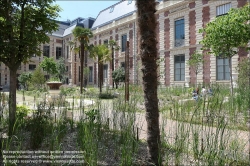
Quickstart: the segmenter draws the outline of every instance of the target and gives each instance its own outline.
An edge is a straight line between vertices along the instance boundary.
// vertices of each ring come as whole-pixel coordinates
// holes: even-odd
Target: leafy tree
[[[188,63],[191,68],[191,70],[193,70],[196,76],[196,81],[195,85],[197,85],[197,77],[198,73],[200,73],[202,69],[203,62],[204,62],[203,57],[204,56],[196,51],[191,55],[191,57],[188,61]]]
[[[157,71],[157,66],[156,59],[157,61],[156,34],[155,30],[156,28],[156,21],[155,16],[156,8],[156,4],[155,0],[137,0],[136,3],[137,8],[138,28],[140,32],[139,40],[140,42],[140,50],[142,65],[142,75],[144,96],[146,112],[147,130],[147,139],[149,154],[149,158],[153,163],[155,165],[161,165],[161,160],[160,147],[161,145],[160,140],[159,117],[159,113],[157,91],[157,84],[158,86],[157,80],[158,76]]]
[[[16,82],[17,84],[16,72],[18,68],[22,62],[27,62],[31,56],[36,55],[41,55],[41,51],[39,45],[49,42],[49,38],[47,34],[50,34],[57,29],[58,26],[55,19],[59,16],[58,13],[60,10],[59,6],[53,4],[54,0],[38,0],[34,1],[28,0],[1,0],[0,3],[0,61],[4,63],[9,68],[10,72],[10,76],[9,111],[9,135],[13,135],[13,129],[16,118]]]
[[[59,81],[64,82],[65,78],[66,69],[65,62],[64,58],[60,58],[59,61],[56,62],[56,69],[57,73],[56,76],[61,80]]]
[[[124,82],[125,80],[125,72],[124,68],[121,67],[117,69],[112,72],[112,78],[116,85],[116,90],[118,87],[119,82]]]
[[[113,75],[114,67],[114,51],[116,51],[120,49],[120,48],[116,42],[117,41],[111,40],[110,40],[108,44],[110,46],[111,50],[111,65],[112,73]],[[112,82],[112,88],[114,88],[114,79]]]
[[[89,44],[89,40],[92,36],[93,38],[93,34],[90,29],[85,28],[81,27],[75,27],[74,31],[73,29],[73,34],[75,38],[75,42],[79,42],[80,44],[79,49],[81,57],[80,60],[80,69],[81,73],[80,78],[80,92],[82,95],[83,89],[83,78],[84,78],[83,76],[84,72],[83,74],[84,61],[85,57],[84,59],[85,54],[84,56],[84,51],[89,47],[88,42]]]
[[[250,86],[250,58],[244,58],[243,61],[242,59],[238,65],[237,70],[239,74],[238,77],[238,84],[239,88],[244,89],[244,90],[248,87]]]
[[[24,89],[28,90],[28,84],[31,80],[32,76],[32,73],[30,72],[25,72],[21,73],[21,74],[18,78],[18,80],[20,83],[24,88]]]
[[[125,69],[122,67],[117,68],[119,69],[114,70],[113,74],[112,72],[112,77],[116,85],[116,90],[118,88],[118,84],[121,82],[124,82],[125,80]]]
[[[57,65],[53,57],[49,58],[48,57],[44,57],[43,61],[40,63],[40,67],[45,71],[47,72],[47,75],[56,75],[58,73],[57,70]],[[48,79],[47,77],[46,79]]]
[[[202,45],[203,43],[203,49],[210,49],[210,53],[215,55],[216,56],[220,56],[223,58],[228,58],[229,60],[230,77],[231,89],[231,94],[233,94],[232,71],[232,69],[231,60],[234,55],[237,54],[239,46],[240,47],[246,47],[250,39],[250,16],[249,18],[250,12],[249,5],[243,6],[245,7],[235,9],[231,8],[227,15],[222,16],[218,17],[213,21],[207,24],[205,28],[200,30],[200,32],[205,33],[205,37],[204,38],[201,42]]]
[[[31,81],[30,81],[34,89],[42,89],[46,81],[44,77],[44,75],[42,71],[41,67],[38,67],[33,73],[31,79]]]
[[[91,47],[90,52],[90,57],[95,58],[93,59],[97,59],[98,63],[98,78],[99,80],[98,81],[100,94],[102,92],[103,78],[103,62],[110,61],[110,51],[107,46],[108,45],[102,44],[104,45],[99,45]]]

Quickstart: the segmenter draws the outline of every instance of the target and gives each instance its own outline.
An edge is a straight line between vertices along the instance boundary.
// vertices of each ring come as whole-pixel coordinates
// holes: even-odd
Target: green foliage
[[[110,51],[107,46],[108,45],[102,44],[104,45],[99,45],[95,46],[90,49],[90,57],[98,60],[98,63],[102,63],[108,61],[110,61],[111,60],[110,55]]]
[[[115,40],[110,40],[108,44],[110,47],[110,48],[116,50],[114,51],[118,51],[120,48],[116,42]]]
[[[249,42],[250,38],[250,19],[249,15],[250,15],[249,5],[245,5],[244,7],[235,9],[234,8],[230,9],[230,10],[227,15],[225,15],[218,17],[213,21],[207,24],[205,28],[200,30],[201,33],[205,33],[205,37],[204,38],[201,42],[202,45],[203,43],[203,49],[210,49],[209,53],[214,55],[216,56],[220,56],[223,58],[229,58],[230,77],[231,89],[231,96],[233,93],[232,70],[231,63],[231,58],[236,54],[237,54],[239,46],[240,47],[247,47],[247,43]]]
[[[60,58],[59,61],[56,62],[56,77],[58,77],[61,82],[64,82],[65,78],[65,74],[66,70],[65,62],[64,58]]]
[[[50,113],[51,110],[50,109],[46,109],[39,107],[38,110],[34,111],[33,117],[30,122],[28,128],[31,132],[30,141],[30,146],[32,149],[36,149],[40,147],[44,138],[49,134],[51,134],[52,127],[52,123],[50,117],[51,116]]]
[[[57,70],[57,65],[53,57],[49,58],[48,57],[44,57],[43,61],[41,62],[39,66],[45,71],[48,73],[46,74],[55,75],[58,73]]]
[[[64,95],[71,96],[77,91],[77,89],[73,87],[68,87],[60,86],[60,95]]]
[[[250,18],[249,16],[250,14],[249,5],[243,6],[245,7],[234,9],[235,8],[230,9],[230,10],[227,15],[222,16],[218,17],[213,21],[207,24],[205,28],[200,30],[201,33],[205,33],[205,37],[201,42],[202,45],[203,43],[203,49],[210,49],[210,53],[214,54],[216,56],[221,56],[230,58],[234,55],[238,53],[236,49],[241,46],[246,46],[250,39],[250,29],[249,22]]]
[[[28,1],[21,0],[17,1],[0,1],[0,16],[1,20],[0,29],[0,53],[1,61],[5,64],[12,70],[16,70],[21,63],[26,61],[35,54],[40,56],[41,52],[39,45],[43,43],[49,43],[49,38],[47,33],[51,33],[56,30],[58,26],[56,22],[56,18],[60,15],[58,13],[60,10],[59,6],[53,4],[53,0],[35,1]],[[12,61],[13,58],[16,61]]]
[[[18,78],[18,80],[20,83],[24,88],[24,89],[28,90],[28,84],[31,80],[32,76],[32,73],[28,72],[25,72],[21,73],[21,74]]]
[[[99,99],[112,99],[116,97],[112,94],[108,93],[100,93],[99,95]]]
[[[91,30],[87,28],[82,28],[84,27],[76,26],[78,27],[74,27],[76,28],[72,31],[75,38],[75,42],[79,41],[80,43],[86,45],[84,46],[88,46],[89,40],[92,36],[93,38],[93,34]]]
[[[110,55],[110,51],[107,46],[108,45],[102,44],[104,45],[99,45],[91,47],[90,46],[89,52],[90,50],[90,57],[96,59],[97,59],[98,63],[98,75],[99,73],[98,79],[99,79],[98,81],[100,89],[100,93],[102,92],[103,76],[103,63],[107,61],[110,61],[111,59]]]
[[[36,68],[36,69],[32,75],[31,79],[30,83],[31,82],[32,89],[42,89],[45,83],[45,80],[44,75],[40,67]]]
[[[99,110],[95,109],[93,109],[85,113],[88,119],[92,124],[96,118],[97,118]]]
[[[83,71],[85,79],[87,79],[89,75],[90,72],[89,67],[84,67]]]
[[[10,91],[9,95],[11,99],[16,92],[16,72],[21,63],[26,63],[34,55],[40,56],[42,52],[40,45],[45,43],[49,43],[50,41],[48,34],[51,34],[58,29],[58,25],[56,21],[60,11],[60,6],[53,4],[54,0],[38,0],[34,1],[26,0],[0,0],[0,16],[1,20],[0,27],[0,61],[4,63],[10,70]],[[12,134],[16,116],[16,100],[13,100],[9,106],[9,115],[10,119],[9,124],[9,135],[13,135]]]
[[[124,68],[121,67],[113,71],[112,76],[112,78],[116,85],[116,87],[117,89],[117,85],[120,83],[118,82],[124,82],[125,80],[125,72]]]
[[[190,56],[192,57],[188,60],[188,64],[191,68],[191,70],[193,70],[195,72],[196,76],[196,86],[197,84],[197,78],[198,72],[199,74],[202,70],[202,66],[204,61],[203,59],[203,55],[199,53],[196,51]]]
[[[250,86],[249,80],[250,74],[250,59],[248,58],[244,58],[246,59],[241,60],[238,65],[237,70],[239,74],[238,77],[238,82],[239,88],[241,88],[245,89],[246,87]]]
[[[31,111],[27,106],[19,105],[21,106],[17,105],[16,113],[17,115],[17,119],[23,119],[23,118],[28,116],[28,113],[32,112]]]

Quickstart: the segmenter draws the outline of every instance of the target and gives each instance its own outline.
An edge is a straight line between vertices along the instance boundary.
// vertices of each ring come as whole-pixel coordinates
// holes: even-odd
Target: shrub
[[[112,94],[108,93],[100,93],[99,95],[99,99],[112,99],[116,97]]]

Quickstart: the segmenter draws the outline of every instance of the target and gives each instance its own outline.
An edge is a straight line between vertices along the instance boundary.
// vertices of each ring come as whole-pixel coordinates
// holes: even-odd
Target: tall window
[[[50,51],[50,46],[45,46],[44,44],[43,49],[43,56],[45,57],[49,57]]]
[[[177,55],[175,56],[174,57],[174,77],[175,81],[184,81],[185,79],[185,55]]]
[[[225,58],[217,57],[216,64],[216,70],[217,68],[216,72],[217,80],[230,80],[230,76],[229,63],[229,58]]]
[[[125,62],[121,62],[120,65],[121,67],[125,69]]]
[[[34,64],[29,64],[29,70],[35,70],[36,69],[36,65]]]
[[[104,79],[108,77],[108,65],[106,63],[103,67],[103,77]]]
[[[184,19],[178,19],[180,20],[176,20],[175,23],[175,47],[179,47],[184,45],[185,40],[185,36],[184,23]]]
[[[59,59],[62,55],[62,48],[60,47],[56,47],[56,59]]]
[[[104,40],[104,42],[102,42],[106,45],[108,45],[108,40]]]
[[[79,83],[81,81],[80,76],[81,78],[81,74],[80,65],[78,68],[79,73],[78,71],[78,73]]]
[[[216,16],[219,16],[227,14],[231,7],[231,3],[226,3],[228,4],[224,4],[216,7]]]
[[[89,82],[93,82],[93,67],[91,66],[89,66]]]
[[[69,55],[69,46],[67,46],[66,49],[66,56],[68,59]]]
[[[122,35],[121,40],[121,50],[123,53],[126,49],[127,35],[125,34],[126,35]]]

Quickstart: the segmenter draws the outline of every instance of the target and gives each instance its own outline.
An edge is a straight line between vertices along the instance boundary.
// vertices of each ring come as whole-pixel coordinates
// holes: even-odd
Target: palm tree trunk
[[[80,77],[80,92],[82,95],[83,91],[83,72],[84,58],[84,44],[81,44],[81,51],[80,66],[80,71],[81,69],[80,74],[81,74]]]
[[[13,134],[14,126],[16,119],[16,81],[17,83],[16,76],[16,71],[10,70],[10,86],[9,99],[8,103],[9,101],[9,136],[12,136]]]
[[[149,153],[149,157],[150,161],[157,165],[161,165],[160,146],[160,139],[159,118],[158,100],[157,93],[157,66],[156,62],[157,58],[157,51],[156,44],[157,44],[155,31],[156,27],[155,12],[156,11],[155,7],[156,5],[155,0],[137,0],[138,18],[139,29],[140,33],[140,50],[142,63],[143,83],[144,96],[146,112],[147,130],[147,140]]]

